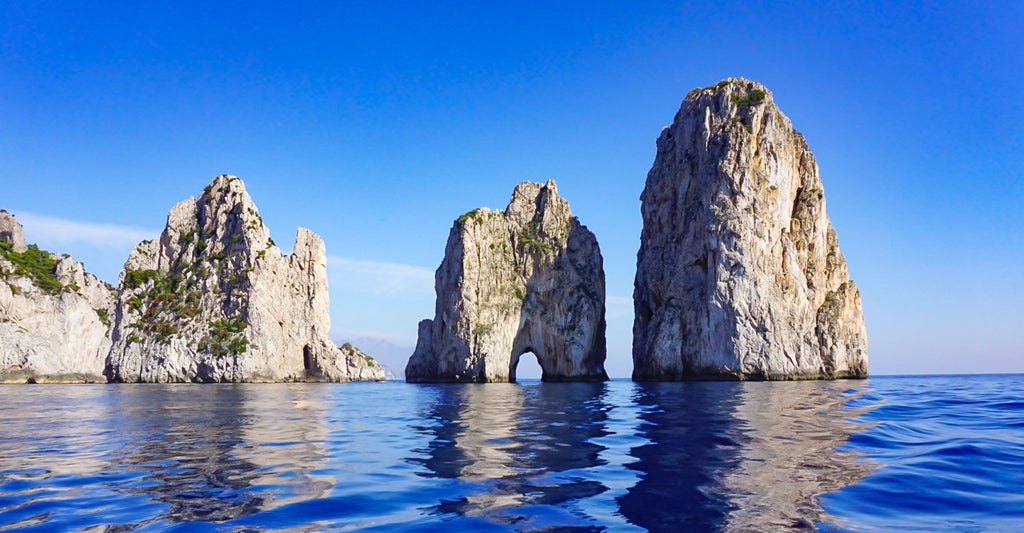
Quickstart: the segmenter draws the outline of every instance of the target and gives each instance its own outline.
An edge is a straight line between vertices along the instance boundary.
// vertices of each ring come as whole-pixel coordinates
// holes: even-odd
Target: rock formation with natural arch
[[[602,258],[595,236],[572,215],[567,201],[558,195],[556,184],[550,180],[545,184],[522,182],[516,187],[506,211],[473,210],[458,218],[451,229],[443,261],[435,274],[436,318],[420,321],[417,346],[405,370],[408,382],[514,382],[519,357],[528,351],[536,355],[544,381],[600,381],[608,379],[603,365],[606,355],[605,322],[605,283]]]

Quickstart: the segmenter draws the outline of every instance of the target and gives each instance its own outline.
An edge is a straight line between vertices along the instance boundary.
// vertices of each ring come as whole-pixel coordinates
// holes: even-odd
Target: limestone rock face
[[[798,379],[867,377],[867,337],[859,290],[850,279],[835,231],[826,214],[824,192],[816,162],[804,139],[775,105],[771,93],[759,83],[736,78],[689,92],[671,126],[663,130],[657,142],[657,155],[641,196],[643,226],[634,293],[634,380],[725,379]]]
[[[240,178],[224,175],[215,178],[199,197],[180,202],[169,212],[166,228],[157,240],[145,241],[132,252],[120,276],[110,354],[105,374],[113,382],[191,382],[336,381],[385,379],[382,366],[352,346],[337,347],[328,337],[330,327],[325,242],[307,229],[298,229],[293,254],[286,256],[277,248]]]
[[[0,208],[0,242],[4,242],[10,244],[14,252],[21,253],[26,251],[27,247],[24,238],[22,225],[16,220],[14,215]]]
[[[435,275],[436,318],[420,322],[416,348],[405,370],[408,382],[515,382],[515,369],[522,353],[535,353],[545,381],[595,381],[608,379],[603,366],[606,355],[605,324],[605,284],[602,258],[595,236],[572,215],[567,202],[559,196],[554,182],[518,184],[505,211],[492,212],[484,207],[462,215],[452,226],[443,260]]]
[[[67,256],[47,253],[35,246],[25,246],[21,225],[7,211],[0,211],[0,350],[0,382],[103,382],[104,360],[109,348],[110,317],[113,309],[114,288],[85,271],[83,265]]]

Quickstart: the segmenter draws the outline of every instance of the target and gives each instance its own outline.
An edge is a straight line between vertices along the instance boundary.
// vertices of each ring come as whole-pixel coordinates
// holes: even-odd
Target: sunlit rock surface
[[[850,279],[836,233],[826,213],[824,191],[816,162],[804,139],[775,105],[771,92],[759,83],[733,77],[710,87],[690,91],[671,125],[663,130],[657,142],[657,154],[641,196],[643,225],[635,282],[634,363],[634,380],[726,379],[799,379],[865,377],[868,371],[867,337],[859,290]]]
[[[0,382],[103,382],[104,360],[110,345],[109,334],[114,288],[85,271],[82,263],[74,261],[70,256],[53,254],[25,244],[22,227],[12,214],[0,209]]]
[[[144,382],[339,381],[384,379],[384,369],[368,356],[349,344],[339,347],[328,339],[330,326],[325,247],[323,240],[309,230],[299,228],[292,255],[285,255],[278,249],[240,179],[222,174],[206,187],[200,196],[182,201],[169,212],[166,228],[158,239],[143,242],[132,252],[120,276],[113,327],[113,342],[105,375],[113,382]]]
[[[459,217],[452,226],[443,260],[435,275],[436,307],[434,319],[420,322],[418,342],[406,368],[406,380],[412,382],[506,382],[515,380],[515,369],[522,353],[535,353],[545,381],[598,381],[608,379],[603,366],[606,355],[605,322],[605,284],[602,258],[595,236],[573,216],[566,200],[559,196],[553,180],[544,184],[524,182],[517,186],[505,211],[474,210]]]

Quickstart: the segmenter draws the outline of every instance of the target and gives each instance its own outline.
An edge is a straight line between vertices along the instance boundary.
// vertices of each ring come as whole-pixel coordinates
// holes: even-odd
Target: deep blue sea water
[[[745,383],[664,383],[421,385],[391,383],[246,385],[54,385],[0,386],[0,529],[136,531],[504,531],[508,530],[651,531],[903,530],[1024,531],[1024,375],[874,378],[864,381]]]

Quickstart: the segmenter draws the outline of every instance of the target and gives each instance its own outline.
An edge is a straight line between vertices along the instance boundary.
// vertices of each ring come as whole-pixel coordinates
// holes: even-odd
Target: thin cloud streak
[[[634,310],[633,307],[633,299],[625,297],[608,295],[606,298],[606,318],[616,318],[628,316],[631,316]]]
[[[106,248],[130,248],[142,241],[158,236],[160,232],[131,226],[103,223],[70,220],[23,212],[15,214],[25,228],[27,241],[63,245],[74,243],[83,243]]]
[[[334,283],[367,291],[376,295],[394,295],[404,292],[428,294],[432,291],[434,279],[434,271],[418,266],[339,257],[335,256],[328,256],[328,268],[331,275],[332,287]]]

